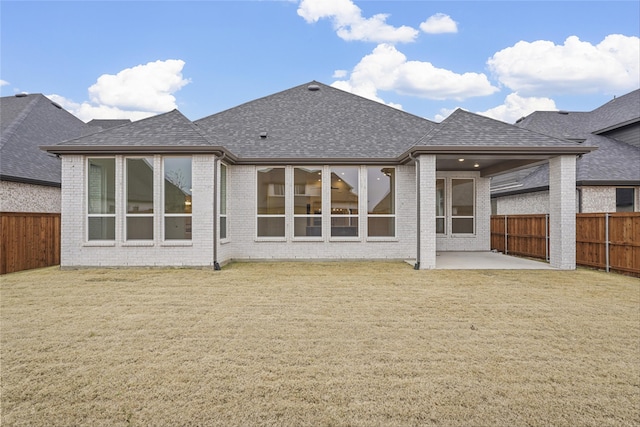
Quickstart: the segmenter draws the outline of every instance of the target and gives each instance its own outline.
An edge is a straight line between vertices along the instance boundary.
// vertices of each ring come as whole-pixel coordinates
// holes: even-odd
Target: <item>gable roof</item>
[[[93,119],[86,123],[90,126],[98,127],[102,129],[106,129],[131,123],[131,119]]]
[[[322,163],[345,164],[404,164],[411,161],[414,153],[455,153],[476,151],[491,154],[504,153],[505,148],[511,148],[521,154],[535,154],[543,156],[562,154],[579,154],[592,149],[553,138],[460,110],[440,125],[425,119],[327,85],[313,81],[241,105],[196,121],[192,123],[177,110],[52,146],[44,146],[44,150],[59,154],[112,153],[215,153],[224,156],[232,164],[318,164]]]
[[[317,82],[313,81],[195,121],[195,123],[213,144],[226,147],[240,158],[392,158],[409,149],[425,134],[436,127],[436,123],[382,104]]]
[[[208,150],[212,146],[192,122],[176,109],[168,112],[130,123],[126,125],[114,127],[82,137],[66,141],[64,145],[73,151],[74,146],[79,151],[90,153],[108,153],[119,152],[126,153],[152,151],[158,153],[194,150],[198,151],[202,147]]]
[[[83,122],[41,94],[19,94],[19,95],[0,98],[0,179],[14,181],[45,185],[60,186],[60,160],[54,156],[38,149],[43,145],[51,145],[95,131],[89,127]]]

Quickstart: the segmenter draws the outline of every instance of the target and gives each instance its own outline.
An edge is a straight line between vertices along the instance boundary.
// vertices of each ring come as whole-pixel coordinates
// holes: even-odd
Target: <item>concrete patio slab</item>
[[[436,269],[448,269],[459,270],[468,269],[507,270],[555,270],[549,264],[541,260],[540,261],[511,256],[496,252],[463,252],[438,252],[436,255]],[[414,265],[416,260],[407,260],[407,263]]]

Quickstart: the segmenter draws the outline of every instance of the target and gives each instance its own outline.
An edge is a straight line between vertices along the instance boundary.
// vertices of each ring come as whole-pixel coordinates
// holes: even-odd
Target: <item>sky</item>
[[[458,107],[510,123],[537,110],[590,111],[614,98],[640,88],[640,1],[377,1],[339,0],[242,1],[0,1],[0,96],[41,92],[84,121],[109,118],[141,119],[177,108],[192,121],[274,93],[316,80],[439,123]]]

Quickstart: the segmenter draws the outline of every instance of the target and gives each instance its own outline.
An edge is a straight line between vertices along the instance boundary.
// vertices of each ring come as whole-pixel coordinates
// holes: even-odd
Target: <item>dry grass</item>
[[[451,426],[640,426],[640,279],[586,270],[574,272],[533,271],[415,271],[403,263],[266,263],[231,265],[219,272],[200,270],[95,270],[61,271],[51,268],[1,277],[1,425],[156,426],[166,425],[399,426],[424,425]]]

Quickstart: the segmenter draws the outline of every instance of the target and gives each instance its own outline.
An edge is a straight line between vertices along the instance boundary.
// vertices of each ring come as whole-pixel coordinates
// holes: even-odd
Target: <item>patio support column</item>
[[[550,223],[550,266],[565,270],[574,270],[576,266],[576,155],[562,155],[549,160],[549,201]]]
[[[418,209],[419,219],[418,240],[419,248],[417,260],[420,269],[434,269],[436,266],[436,229],[435,225],[436,207],[435,197],[436,195],[436,155],[419,155],[416,167],[420,169],[417,172],[420,179],[417,185],[419,205]]]

